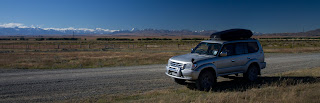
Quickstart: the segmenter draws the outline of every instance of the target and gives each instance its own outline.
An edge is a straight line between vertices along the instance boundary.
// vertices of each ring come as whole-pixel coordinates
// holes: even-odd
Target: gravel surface
[[[0,69],[0,102],[53,102],[61,100],[84,98],[105,94],[128,93],[132,93],[148,91],[156,89],[175,88],[181,87],[173,82],[171,79],[164,74],[165,70],[165,64],[160,64],[158,65],[145,65],[141,66],[119,67],[102,68],[80,69],[71,69],[49,70],[44,70],[34,69],[30,70],[16,69]],[[266,54],[267,69],[262,70],[262,74],[269,74],[283,72],[292,70],[316,67],[320,67],[320,53],[283,54],[274,53]]]

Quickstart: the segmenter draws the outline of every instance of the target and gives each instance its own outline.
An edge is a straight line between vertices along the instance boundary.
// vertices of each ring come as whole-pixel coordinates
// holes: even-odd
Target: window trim
[[[233,45],[234,53],[235,51],[235,47],[237,43],[247,43],[247,47],[248,53],[243,53],[246,54],[256,53],[259,52],[260,49],[259,44],[258,42],[254,41],[238,41],[240,42],[236,42],[226,43],[222,45],[219,51],[218,56],[221,57],[220,54],[222,51],[222,49],[226,46],[224,45],[228,45],[232,44]],[[248,44],[250,43],[255,43],[258,49],[257,51],[253,52],[249,52],[249,45]],[[233,55],[230,56],[242,55],[244,54],[233,54]]]

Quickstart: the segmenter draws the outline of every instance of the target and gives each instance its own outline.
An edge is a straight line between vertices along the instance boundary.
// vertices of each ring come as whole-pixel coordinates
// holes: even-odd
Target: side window
[[[236,43],[235,46],[235,55],[246,54],[248,53],[247,43]]]
[[[248,45],[248,53],[254,53],[258,51],[259,49],[258,44],[255,42],[249,42]]]
[[[221,47],[221,45],[219,44],[208,44],[208,48],[207,53],[209,55],[217,55],[218,52]]]
[[[230,56],[235,54],[234,51],[234,44],[228,44],[224,45],[224,47],[222,49],[223,52],[227,52],[227,56]]]

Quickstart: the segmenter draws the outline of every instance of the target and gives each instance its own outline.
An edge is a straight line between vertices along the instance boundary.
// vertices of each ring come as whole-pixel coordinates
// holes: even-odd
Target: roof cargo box
[[[211,34],[210,38],[212,39],[225,40],[237,40],[244,39],[248,39],[254,34],[250,31],[252,30],[242,29],[230,29],[228,30],[222,31]]]

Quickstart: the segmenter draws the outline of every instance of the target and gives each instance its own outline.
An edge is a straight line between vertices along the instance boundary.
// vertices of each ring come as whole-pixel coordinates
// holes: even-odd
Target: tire
[[[244,77],[247,81],[251,82],[255,82],[258,78],[258,72],[259,72],[257,67],[253,65],[249,67],[246,73],[244,73]]]
[[[208,71],[203,71],[199,76],[197,81],[196,82],[196,86],[198,90],[203,91],[210,91],[208,90],[212,89],[216,82],[216,78],[214,74]]]
[[[186,84],[185,80],[182,79],[172,78],[174,81],[175,82],[178,84],[182,85],[186,85]]]

